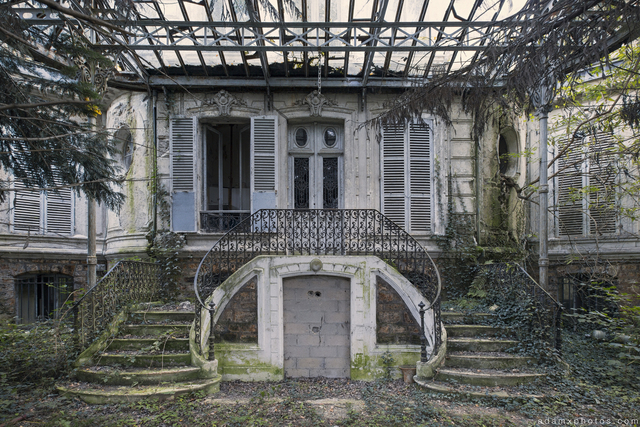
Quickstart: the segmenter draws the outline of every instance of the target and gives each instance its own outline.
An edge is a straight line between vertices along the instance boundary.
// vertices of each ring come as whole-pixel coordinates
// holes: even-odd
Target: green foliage
[[[90,84],[82,82],[84,76],[82,68],[73,67],[77,76],[69,77],[71,69],[60,70],[51,66],[55,61],[43,61],[41,55],[34,55],[26,40],[38,46],[52,48],[52,56],[64,57],[68,60],[87,58],[91,61],[108,66],[110,61],[93,50],[84,47],[71,38],[56,34],[50,35],[43,33],[36,27],[26,25],[11,9],[12,2],[4,2],[0,7],[0,21],[3,27],[0,38],[0,167],[23,182],[27,187],[42,188],[53,188],[66,185],[79,194],[83,193],[116,210],[123,201],[123,195],[114,189],[118,168],[113,158],[116,153],[115,145],[107,132],[95,130],[88,120],[100,114],[98,90]],[[0,186],[0,201],[6,194],[2,187],[8,187],[8,181],[1,181]]]
[[[56,378],[67,373],[71,362],[75,356],[74,346],[73,331],[68,325],[59,321],[50,321],[24,325],[18,325],[10,323],[0,324],[0,383],[7,384],[23,383],[36,381],[46,378]]]

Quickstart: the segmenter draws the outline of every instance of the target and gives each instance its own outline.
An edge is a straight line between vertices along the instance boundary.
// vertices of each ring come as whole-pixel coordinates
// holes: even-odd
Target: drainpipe
[[[153,128],[153,171],[152,171],[154,180],[153,187],[153,193],[152,198],[153,208],[152,231],[152,237],[154,240],[157,233],[157,205],[158,183],[158,175],[157,152],[157,99],[158,95],[156,90],[153,90],[152,98],[153,100],[152,124]]]
[[[548,181],[547,173],[548,171],[547,164],[547,130],[548,110],[546,106],[539,110],[540,114],[539,124],[540,128],[540,169],[539,173],[540,177],[540,196],[539,200],[540,206],[539,261],[539,283],[544,289],[548,289],[548,267],[549,263],[548,252]]]
[[[539,119],[539,124],[540,140],[539,147],[540,153],[539,176],[539,182],[540,186],[539,193],[539,284],[544,289],[548,289],[548,267],[549,263],[548,252],[548,179],[547,138],[548,140],[547,130],[548,114],[554,94],[555,84],[555,80],[552,73],[548,73],[544,78],[536,89],[531,92],[531,99]]]

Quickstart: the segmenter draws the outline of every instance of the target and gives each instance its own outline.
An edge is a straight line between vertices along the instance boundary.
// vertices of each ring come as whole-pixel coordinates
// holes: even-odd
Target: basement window
[[[69,276],[57,274],[27,274],[16,277],[15,282],[16,315],[17,323],[31,323],[38,321],[60,317],[62,307],[69,297],[73,288],[73,278]]]

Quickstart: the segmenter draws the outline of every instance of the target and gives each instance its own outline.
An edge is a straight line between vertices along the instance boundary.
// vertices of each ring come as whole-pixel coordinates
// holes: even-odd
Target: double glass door
[[[312,123],[291,126],[289,147],[291,172],[291,203],[294,209],[337,209],[343,207],[342,174],[343,132],[342,127],[335,124]]]

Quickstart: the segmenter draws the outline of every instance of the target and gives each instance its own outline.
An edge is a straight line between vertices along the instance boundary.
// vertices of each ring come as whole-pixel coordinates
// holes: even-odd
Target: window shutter
[[[557,176],[558,190],[558,225],[559,235],[572,236],[583,235],[584,231],[583,223],[584,209],[583,199],[575,193],[583,188],[584,165],[581,147],[572,147],[568,152],[561,156],[558,162],[559,172]],[[566,141],[559,145],[561,151],[567,145]]]
[[[410,185],[410,232],[425,232],[430,231],[431,225],[431,214],[432,210],[431,201],[431,136],[430,127],[423,123],[411,123],[409,129],[409,163],[410,169],[409,179]]]
[[[276,174],[277,152],[277,116],[260,116],[251,118],[251,211],[252,213],[260,209],[267,208],[276,208],[276,188],[277,183]]]
[[[382,192],[383,196],[382,201],[382,208],[383,214],[399,226],[403,228],[407,226],[406,220],[407,216],[406,183],[406,155],[405,132],[403,126],[383,126],[382,151]]]
[[[46,207],[45,211],[46,225],[46,232],[67,235],[72,234],[72,220],[73,216],[72,201],[73,196],[71,189],[68,188],[58,189],[58,192],[51,191],[47,193],[45,197]]]
[[[195,160],[196,118],[172,118],[170,126],[171,162],[172,196],[172,227],[174,231],[196,231],[195,206]]]
[[[615,201],[612,196],[616,179],[617,169],[614,156],[612,151],[615,142],[612,135],[604,133],[598,133],[593,136],[592,144],[589,147],[589,185],[592,189],[589,193],[589,230],[590,234],[610,234],[615,233],[616,227],[616,213],[611,204]]]
[[[42,193],[39,191],[19,190],[14,193],[13,208],[13,227],[14,231],[29,232],[36,234],[41,234],[43,230],[41,229],[42,211]],[[16,189],[22,188],[26,188],[20,181],[16,180],[14,184]]]

